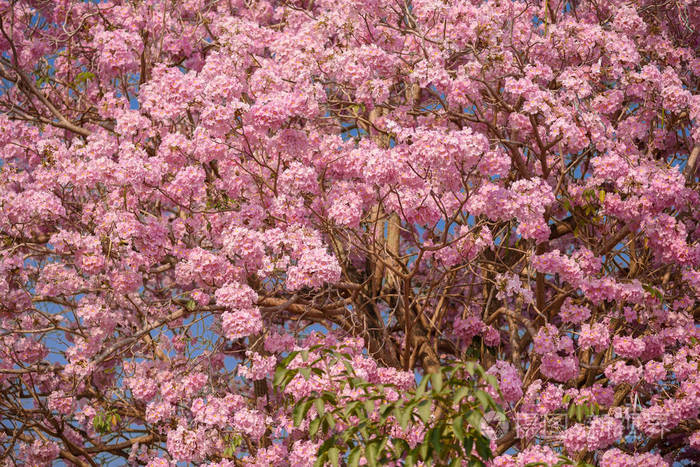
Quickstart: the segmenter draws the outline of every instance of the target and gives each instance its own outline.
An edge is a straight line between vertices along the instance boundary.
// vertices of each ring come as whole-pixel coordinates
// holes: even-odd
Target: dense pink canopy
[[[284,388],[272,383],[275,367],[292,349],[347,347],[354,370],[370,383],[395,386],[392,399],[450,361],[476,360],[498,379],[506,420],[485,417],[482,429],[491,438],[492,466],[523,466],[530,462],[556,463],[558,455],[605,466],[660,466],[700,458],[700,193],[697,169],[700,148],[700,7],[695,1],[326,0],[0,0],[0,463],[95,465],[104,460],[156,467],[185,462],[209,465],[305,466],[313,464],[322,439],[308,432],[316,407],[298,425],[293,422],[294,403],[314,391],[332,389],[339,369],[317,364],[323,375],[297,378]],[[407,436],[417,443],[423,432],[416,426]],[[402,431],[390,418],[386,430]]]

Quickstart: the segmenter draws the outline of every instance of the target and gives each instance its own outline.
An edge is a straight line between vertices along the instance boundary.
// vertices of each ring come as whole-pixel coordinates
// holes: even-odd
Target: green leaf
[[[491,396],[486,392],[478,389],[475,393],[476,397],[479,401],[483,409],[486,410],[489,408],[496,408],[497,405]]]
[[[397,458],[396,459],[400,458],[402,454],[404,451],[408,451],[410,448],[409,444],[404,440],[400,438],[398,438],[393,440],[393,444],[394,458]]]
[[[399,423],[401,427],[404,432],[406,430],[411,419],[412,412],[412,408],[405,408],[399,419]]]
[[[583,406],[581,405],[577,405],[575,410],[576,412],[576,418],[579,422],[583,420],[583,412],[584,414]]]
[[[474,366],[475,365],[473,361],[466,361],[462,366],[465,371],[471,376],[475,375],[474,374],[475,369]]]
[[[387,403],[384,404],[379,407],[380,418],[382,422],[386,422],[386,420],[393,409],[393,404]]]
[[[438,392],[442,391],[443,385],[443,377],[440,371],[434,373],[430,376],[433,389]]]
[[[427,461],[428,457],[429,447],[429,440],[424,440],[418,447],[418,453],[422,461]]]
[[[334,467],[338,467],[339,465],[339,455],[340,451],[337,447],[333,447],[328,450],[328,457],[331,463]]]
[[[278,367],[275,371],[273,382],[274,386],[282,386],[282,382],[287,374],[289,370],[283,367]]]
[[[311,375],[311,368],[307,367],[299,369],[301,370],[298,371],[304,376],[305,380],[309,380],[309,379]]]
[[[417,396],[421,396],[425,394],[426,392],[427,385],[428,381],[428,378],[424,377],[423,377],[417,388],[415,393]]]
[[[473,446],[473,438],[470,436],[463,438],[463,444],[465,452],[467,456],[471,456],[471,454]]]
[[[488,459],[491,457],[491,453],[489,444],[488,439],[482,436],[478,436],[476,440],[476,448],[478,453],[482,459]]]
[[[367,444],[365,456],[367,460],[367,464],[370,466],[377,466],[377,457],[378,443],[373,441]]]
[[[441,424],[430,430],[430,442],[433,449],[437,454],[438,458],[442,455],[443,445],[441,441],[444,427],[444,424]]]
[[[312,404],[312,400],[305,400],[305,401],[297,405],[294,410],[293,415],[293,419],[295,426],[299,426],[305,417],[309,410]]]
[[[426,425],[430,420],[432,409],[432,404],[430,400],[424,400],[418,407],[418,414],[421,419]]]
[[[75,81],[78,85],[79,84],[83,83],[95,77],[95,74],[91,72],[81,72],[76,76]]]
[[[322,443],[318,450],[319,455],[322,454],[327,455],[327,451],[333,447],[335,446],[335,439],[333,438],[329,438]]]
[[[243,439],[242,437],[238,435],[234,435],[232,440],[231,442],[231,446],[232,446],[234,450],[240,446],[243,441]]]
[[[383,457],[386,446],[388,443],[389,439],[390,438],[386,437],[380,440],[382,441],[379,443],[378,450],[378,455],[380,459]]]
[[[361,401],[355,401],[348,403],[343,409],[343,413],[346,419],[347,418],[351,415],[351,414],[356,413],[357,408],[361,405]]]
[[[324,418],[327,424],[331,430],[335,428],[336,424],[336,422],[334,416],[330,413],[326,413]]]
[[[280,364],[285,367],[287,367],[290,362],[298,355],[299,351],[292,351],[284,358],[282,360]]]
[[[359,460],[361,456],[361,450],[359,446],[357,446],[351,450],[348,459],[348,467],[357,467],[359,464]]]
[[[358,426],[353,426],[349,427],[340,434],[340,439],[346,444],[354,437],[358,430]]]
[[[454,396],[453,397],[453,404],[460,404],[462,400],[465,397],[469,394],[470,390],[469,388],[465,387],[461,387],[456,391]]]
[[[372,413],[373,413],[375,409],[375,405],[373,401],[371,400],[365,400],[363,404],[367,417],[370,417]]]
[[[663,302],[664,296],[663,298],[663,293],[657,289],[652,287],[648,285],[643,284],[642,286],[644,290],[645,290],[660,301]]]
[[[349,382],[351,387],[354,388],[361,388],[366,386],[364,381],[362,379],[358,378],[351,378],[347,381]]]
[[[342,362],[346,370],[349,375],[355,375],[355,372],[351,364],[347,360],[343,360]]]
[[[404,465],[407,467],[412,467],[416,465],[417,457],[416,450],[413,450],[406,456]]]
[[[464,420],[463,419],[463,415],[459,415],[453,419],[452,425],[453,431],[458,441],[464,440],[465,434],[463,424]]]
[[[564,199],[563,201],[563,205],[566,211],[571,212],[571,204],[569,200],[568,199]]]
[[[492,374],[485,374],[483,379],[495,389],[499,388],[498,387],[498,381],[496,377]]]
[[[316,436],[320,427],[322,418],[315,418],[310,422],[309,427],[309,434],[312,438]]]
[[[325,405],[322,399],[315,399],[314,402],[314,406],[320,418],[324,415],[325,411]]]
[[[467,415],[467,420],[470,425],[480,434],[481,434],[481,426],[482,416],[480,412],[476,410],[474,411],[473,411]]]

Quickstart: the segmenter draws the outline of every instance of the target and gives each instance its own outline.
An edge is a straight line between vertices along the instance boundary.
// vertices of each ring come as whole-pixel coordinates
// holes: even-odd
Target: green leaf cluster
[[[121,417],[115,410],[111,409],[106,411],[97,413],[93,419],[93,426],[96,432],[102,434],[106,434],[112,431],[121,421]]]
[[[488,412],[503,418],[503,412],[487,390],[491,386],[497,391],[497,381],[475,362],[455,362],[441,368],[439,372],[424,376],[414,390],[406,391],[389,384],[371,383],[357,376],[351,364],[351,355],[333,350],[315,348],[310,350],[321,356],[310,362],[308,351],[291,352],[276,369],[274,384],[283,390],[298,374],[308,378],[315,374],[331,377],[320,368],[338,367],[340,362],[345,370],[332,376],[334,383],[340,390],[318,392],[293,403],[293,421],[296,426],[301,426],[313,406],[317,415],[310,421],[308,432],[311,439],[321,441],[317,454],[316,465],[340,465],[341,461],[351,467],[357,466],[363,456],[369,466],[383,465],[397,460],[410,467],[421,461],[430,465],[458,466],[465,461],[474,466],[483,466],[492,456],[488,439],[482,431],[482,421]],[[289,363],[300,354],[308,365],[301,368],[289,369]],[[421,442],[410,444],[407,433],[416,429],[423,433]],[[393,390],[401,396],[395,401],[388,395]],[[345,393],[358,394],[358,397],[343,397]],[[397,434],[396,425],[407,435]]]
[[[588,401],[578,404],[571,400],[570,395],[565,395],[563,400],[564,404],[570,403],[567,412],[567,417],[571,420],[575,420],[581,423],[586,418],[595,415],[599,415],[600,411],[600,406],[594,401]]]

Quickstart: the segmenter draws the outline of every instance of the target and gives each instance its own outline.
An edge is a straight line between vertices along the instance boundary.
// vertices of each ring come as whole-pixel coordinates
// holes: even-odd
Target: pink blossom
[[[609,346],[610,337],[607,323],[594,323],[592,326],[586,323],[582,325],[578,341],[579,346],[584,349],[593,348],[597,352],[601,352]]]
[[[588,430],[584,425],[576,424],[564,431],[561,435],[563,443],[567,451],[571,454],[575,454],[587,450],[588,442]]]
[[[73,410],[75,399],[71,396],[66,394],[61,391],[55,391],[50,394],[48,398],[48,405],[49,409],[54,410],[64,415],[70,414]]]
[[[224,312],[222,316],[222,326],[224,334],[227,339],[233,340],[257,334],[261,330],[262,326],[261,316],[258,308],[241,309],[234,312]]]
[[[619,361],[605,368],[605,374],[610,380],[614,384],[626,383],[634,386],[639,380],[641,376],[642,370],[641,368],[629,365],[621,361]]]
[[[278,360],[273,356],[265,357],[257,353],[251,352],[246,352],[246,357],[252,362],[250,367],[241,365],[238,369],[239,376],[254,380],[262,380],[273,374]]]
[[[523,395],[521,378],[516,369],[512,364],[504,361],[499,361],[487,371],[491,374],[497,375],[499,383],[499,388],[506,402],[514,403],[520,399]]]

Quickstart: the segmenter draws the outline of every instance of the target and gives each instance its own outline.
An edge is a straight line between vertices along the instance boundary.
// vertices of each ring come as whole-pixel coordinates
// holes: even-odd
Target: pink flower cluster
[[[561,435],[562,443],[570,454],[574,455],[583,451],[594,451],[606,448],[619,440],[623,434],[623,429],[622,422],[615,418],[607,416],[593,418],[589,425],[576,424],[564,431]]]

